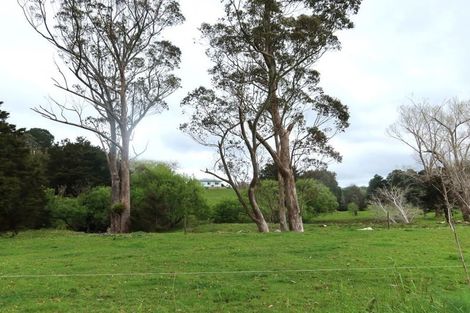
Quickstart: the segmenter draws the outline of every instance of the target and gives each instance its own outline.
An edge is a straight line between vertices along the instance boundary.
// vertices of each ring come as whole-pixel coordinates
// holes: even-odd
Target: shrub
[[[312,179],[299,179],[296,184],[298,195],[298,199],[300,207],[301,207],[302,215],[305,221],[309,221],[313,216],[322,213],[331,212],[337,210],[339,206],[336,196],[332,193],[328,187],[316,180]]]
[[[181,224],[185,216],[194,216],[199,219],[206,219],[210,217],[208,206],[203,196],[203,189],[197,181],[178,174],[166,164],[138,163],[135,168],[131,181],[132,207],[132,226],[133,230],[151,231],[166,230],[173,228]]]
[[[59,228],[68,228],[77,231],[81,231],[86,229],[86,209],[80,202],[78,198],[70,197],[65,197],[56,195],[52,195],[49,199],[47,206],[47,208],[50,212],[52,220],[52,226]]]
[[[109,187],[100,186],[91,189],[87,192],[83,193],[79,196],[79,200],[82,205],[86,208],[86,231],[90,232],[102,232],[106,231],[109,226],[110,221],[109,219],[109,215],[111,207],[111,188]]]
[[[350,211],[353,215],[357,216],[358,215],[359,207],[355,202],[352,202],[348,203],[347,207],[348,211]]]
[[[249,218],[244,211],[240,204],[238,200],[223,200],[216,205],[214,208],[213,222],[218,223],[243,223],[250,222]]]
[[[48,190],[48,201],[47,208],[50,212],[54,227],[65,227],[75,231],[98,232],[105,232],[109,224],[109,214],[111,203],[110,187],[96,187],[76,197],[65,197],[53,194],[53,190]]]

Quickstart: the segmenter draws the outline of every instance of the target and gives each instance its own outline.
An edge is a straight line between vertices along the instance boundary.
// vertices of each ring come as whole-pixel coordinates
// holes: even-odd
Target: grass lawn
[[[0,312],[7,312],[434,312],[470,312],[470,288],[466,285],[449,228],[437,224],[432,228],[400,228],[388,230],[381,228],[371,231],[359,231],[356,227],[307,225],[305,234],[281,233],[257,234],[252,224],[207,225],[186,235],[179,233],[152,234],[136,233],[130,235],[114,236],[86,234],[58,231],[34,231],[21,233],[14,238],[0,237]],[[467,256],[470,260],[470,227],[460,225],[459,229]]]

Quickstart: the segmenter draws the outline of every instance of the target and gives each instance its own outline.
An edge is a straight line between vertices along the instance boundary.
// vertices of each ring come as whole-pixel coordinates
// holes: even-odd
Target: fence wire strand
[[[404,266],[382,267],[357,267],[335,268],[303,269],[262,270],[249,270],[227,271],[205,271],[183,272],[140,272],[118,273],[69,273],[47,274],[6,274],[0,275],[0,279],[27,278],[35,278],[86,277],[109,277],[132,276],[138,277],[151,276],[172,276],[174,277],[182,275],[189,276],[230,275],[247,274],[271,274],[294,273],[306,273],[329,272],[365,271],[415,270],[436,269],[446,269],[461,268],[460,265],[441,266],[437,265],[435,266]]]

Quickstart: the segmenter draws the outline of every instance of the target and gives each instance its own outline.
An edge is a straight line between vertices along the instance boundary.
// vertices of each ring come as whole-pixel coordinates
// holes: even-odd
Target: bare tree
[[[400,221],[406,224],[410,223],[418,213],[418,209],[413,207],[407,202],[406,198],[407,190],[396,186],[390,186],[388,187],[378,188],[374,194],[372,198],[372,203],[387,215],[394,224]]]
[[[469,286],[470,286],[470,274],[466,264],[458,234],[454,224],[452,213],[453,202],[459,206],[465,221],[470,221],[470,102],[454,99],[439,105],[432,105],[426,102],[420,103],[414,103],[400,108],[399,120],[389,128],[389,134],[414,150],[418,159],[422,165],[429,180],[442,195],[446,205],[446,217],[453,234]]]
[[[129,164],[130,144],[133,132],[141,120],[149,114],[159,112],[167,107],[165,98],[176,90],[180,85],[179,80],[171,73],[180,63],[180,50],[169,42],[161,39],[162,32],[168,27],[182,22],[184,18],[180,13],[179,6],[176,0],[39,0],[18,0],[30,25],[38,33],[57,49],[64,65],[58,66],[61,79],[54,80],[54,85],[72,96],[75,100],[72,106],[53,100],[56,108],[40,106],[33,109],[44,117],[54,121],[82,128],[95,133],[108,151],[108,162],[112,180],[112,201],[116,209],[111,215],[111,232],[128,232],[130,225],[130,183]]]
[[[399,120],[389,128],[389,134],[393,137],[398,139],[413,149],[425,172],[430,179],[435,175],[439,177],[440,186],[435,186],[443,194],[443,198],[453,198],[457,202],[465,221],[470,221],[470,102],[454,100],[438,105],[431,105],[427,103],[414,103],[408,106],[401,106]]]

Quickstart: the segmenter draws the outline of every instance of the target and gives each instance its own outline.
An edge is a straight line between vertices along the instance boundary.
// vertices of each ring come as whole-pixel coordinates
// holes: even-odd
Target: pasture
[[[258,234],[252,224],[201,225],[186,235],[180,232],[162,233],[136,233],[118,236],[76,233],[64,231],[29,231],[12,238],[0,237],[0,312],[470,312],[470,294],[456,251],[451,232],[445,225],[430,221],[425,225],[419,222],[418,227],[404,227],[387,229],[379,225],[372,231],[360,231],[358,225],[346,226],[341,224],[324,227],[320,224],[306,225],[306,233],[281,233]],[[470,227],[458,226],[467,259],[470,259]]]

